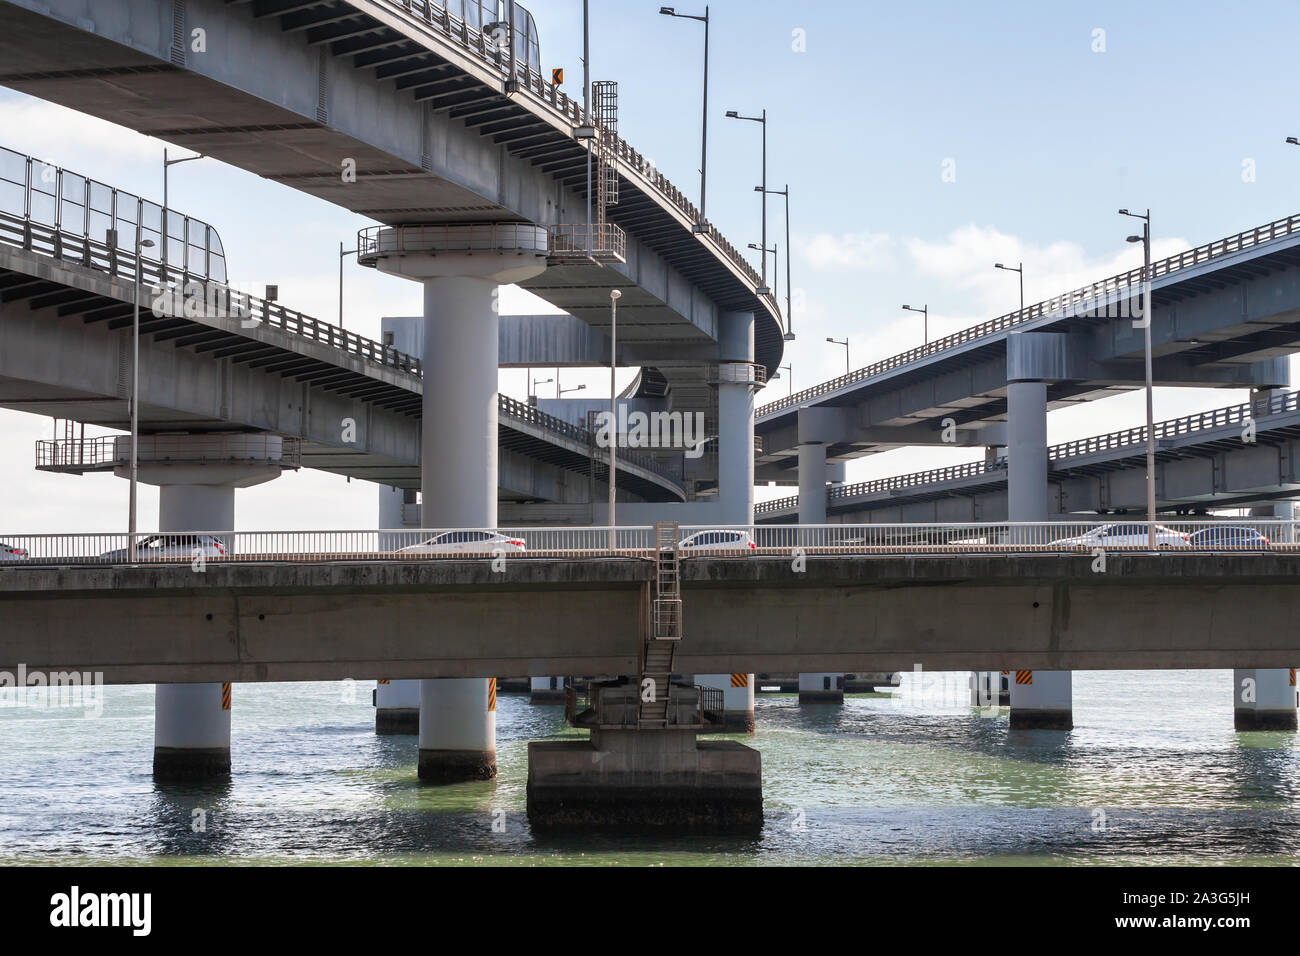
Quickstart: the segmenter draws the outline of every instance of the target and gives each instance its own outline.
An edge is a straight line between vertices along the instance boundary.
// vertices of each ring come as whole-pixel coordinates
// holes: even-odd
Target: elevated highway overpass
[[[207,154],[388,225],[483,222],[536,223],[550,230],[553,258],[546,271],[520,284],[598,330],[608,329],[608,289],[621,288],[619,335],[647,363],[666,362],[661,374],[679,383],[678,408],[703,411],[724,313],[754,313],[754,360],[770,374],[780,362],[784,330],[778,304],[742,256],[661,173],[611,129],[597,127],[618,188],[618,203],[608,208],[609,229],[586,235],[586,170],[590,140],[578,135],[597,121],[542,75],[533,49],[539,28],[525,12],[529,42],[501,49],[473,3],[387,0],[94,0],[3,0],[0,8],[0,84]],[[192,50],[193,30],[205,30],[206,51]]]
[[[1157,507],[1166,512],[1186,513],[1257,505],[1300,495],[1300,476],[1295,463],[1300,450],[1300,392],[1292,391],[1156,423]],[[1008,520],[1006,456],[986,460],[826,488],[827,521],[851,523]],[[1051,513],[1056,515],[1146,513],[1145,426],[1049,446],[1046,451]],[[798,495],[756,504],[756,521],[783,525],[799,515]]]
[[[1139,388],[1143,382],[1143,329],[1133,324],[1141,315],[1142,278],[1140,269],[1113,276],[912,349],[757,409],[755,430],[763,445],[756,467],[756,480],[797,484],[799,446],[820,445],[831,464],[902,446],[950,444],[997,447],[1008,446],[1009,386],[1014,382],[1042,383],[1048,410]],[[1154,263],[1152,330],[1155,384],[1239,388],[1282,388],[1290,382],[1286,358],[1300,347],[1300,217],[1293,216],[1213,242]],[[945,439],[945,421],[954,426]]]
[[[0,258],[0,407],[119,430],[129,429],[130,338],[134,312],[135,262],[132,252],[91,237],[93,219],[121,225],[139,223],[160,245],[141,257],[142,433],[260,431],[301,439],[301,465],[406,489],[420,488],[420,432],[422,413],[422,362],[409,354],[225,284],[225,253],[215,228],[175,214],[188,257],[166,262],[160,235],[146,224],[162,220],[159,207],[79,175],[0,148]],[[499,493],[504,500],[576,505],[592,501],[592,483],[607,481],[608,464],[590,431],[503,395],[498,397]],[[620,455],[621,487],[642,501],[682,500],[681,470],[647,455],[627,450]],[[93,441],[51,450],[42,467],[69,472],[110,469],[118,464]],[[150,289],[179,289],[156,301]]]

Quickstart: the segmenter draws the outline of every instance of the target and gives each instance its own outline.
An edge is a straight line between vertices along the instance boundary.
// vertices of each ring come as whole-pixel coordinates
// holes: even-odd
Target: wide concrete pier
[[[530,741],[526,807],[531,827],[538,829],[632,828],[725,831],[755,831],[762,826],[761,761],[759,751],[734,741],[699,741],[696,733],[705,728],[696,689],[688,685],[672,685],[667,720],[660,729],[637,726],[638,686],[629,680],[597,686],[592,708],[577,716],[576,725],[591,727],[590,740]]]

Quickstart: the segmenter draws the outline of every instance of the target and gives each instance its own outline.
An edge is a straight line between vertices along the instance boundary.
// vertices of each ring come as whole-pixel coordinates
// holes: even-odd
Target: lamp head
[[[727,111],[725,115],[729,118],[739,118],[738,111],[731,110],[733,111]]]
[[[1005,269],[1006,267],[1001,263],[995,263],[995,268],[1000,269]]]
[[[1126,238],[1126,242],[1131,243],[1138,243],[1143,241],[1143,238],[1140,236],[1129,236]]]
[[[1296,145],[1300,145],[1300,140],[1293,136],[1286,139],[1286,144]]]
[[[1123,215],[1130,215],[1130,211],[1126,208],[1122,208],[1118,210],[1118,214]]]
[[[659,13],[662,15],[675,16],[675,9],[672,7],[668,7],[664,6],[666,7],[661,7]]]
[[[154,241],[149,239],[142,239],[139,244],[143,248],[151,248],[155,246]]]
[[[611,290],[610,295],[611,300],[616,301],[622,297],[622,293],[619,289]]]

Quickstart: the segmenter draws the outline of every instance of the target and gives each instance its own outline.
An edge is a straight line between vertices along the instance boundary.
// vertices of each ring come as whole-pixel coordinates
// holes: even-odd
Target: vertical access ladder
[[[678,538],[678,523],[662,522],[654,526],[655,543],[656,577],[651,612],[651,620],[642,654],[641,693],[637,725],[642,728],[665,728],[668,724],[668,708],[675,647],[682,637],[682,605],[680,589]],[[653,681],[653,699],[646,700],[647,680]]]

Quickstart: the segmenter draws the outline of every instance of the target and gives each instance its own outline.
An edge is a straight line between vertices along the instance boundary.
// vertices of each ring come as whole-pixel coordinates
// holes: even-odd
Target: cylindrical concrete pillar
[[[156,778],[167,780],[195,780],[228,777],[231,771],[231,684],[203,683],[199,684],[160,684],[155,686],[155,733],[153,773]]]
[[[497,521],[498,463],[497,407],[498,331],[494,280],[474,277],[445,277],[424,280],[425,305],[422,446],[422,524],[427,528],[495,528]],[[495,777],[495,682],[486,678],[420,681],[419,778],[429,783],[446,783]]]
[[[718,499],[722,514],[721,523],[731,525],[752,525],[754,500],[754,396],[756,385],[750,383],[754,353],[754,314],[727,312],[719,317],[719,353],[724,364],[737,363],[743,375],[727,376],[741,381],[721,381],[718,385]]]
[[[727,674],[696,675],[693,682],[699,686],[723,690],[724,730],[733,733],[752,733],[755,728],[754,699],[755,674]]]
[[[220,778],[229,776],[231,771],[231,708],[233,695],[230,684],[202,683],[198,684],[158,684],[155,688],[155,733],[153,771],[155,778],[183,780]],[[217,485],[161,485],[159,491],[159,531],[200,531],[217,532],[234,530],[234,484]]]
[[[1044,522],[1048,520],[1047,403],[1046,383],[1038,381],[1008,382],[1007,464],[1008,468],[1008,517],[1011,522]],[[1010,725],[1012,729],[1044,729],[1067,730],[1072,728],[1072,676],[1069,671],[1015,671],[1011,676]],[[1037,541],[1031,534],[1013,529],[1010,535],[1013,541],[1019,536],[1026,542]]]
[[[496,777],[495,728],[496,679],[420,680],[419,754],[418,775],[423,782],[441,784],[490,779]]]
[[[422,477],[422,524],[427,528],[494,528],[497,520],[498,466],[498,317],[495,308],[495,281],[474,277],[444,277],[424,280],[425,325],[423,366]]]

